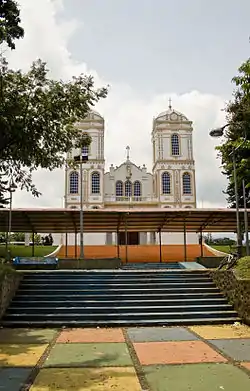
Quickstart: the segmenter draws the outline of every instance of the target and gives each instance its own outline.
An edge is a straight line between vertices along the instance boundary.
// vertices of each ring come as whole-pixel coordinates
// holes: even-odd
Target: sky
[[[226,188],[227,180],[221,173],[220,163],[215,150],[218,140],[213,140],[209,135],[209,130],[225,124],[225,114],[223,110],[227,101],[231,99],[233,90],[232,78],[243,61],[249,57],[249,26],[250,4],[249,0],[239,0],[236,7],[235,0],[102,0],[18,0],[21,10],[21,18],[25,33],[25,38],[16,42],[16,50],[8,54],[10,66],[27,70],[35,59],[40,58],[46,62],[52,77],[56,79],[62,78],[67,80],[82,73],[93,74],[97,87],[111,85],[108,97],[97,104],[96,109],[105,117],[105,147],[106,169],[112,164],[119,165],[125,160],[127,144],[131,146],[131,161],[141,166],[145,163],[149,172],[152,166],[152,150],[151,141],[152,119],[168,107],[168,100],[171,96],[173,108],[184,113],[193,123],[194,152],[196,171],[197,207],[221,207],[228,206],[223,192]],[[64,175],[62,170],[49,171],[39,170],[33,176],[35,184],[42,193],[38,200],[24,191],[18,191],[14,194],[13,203],[14,207],[63,207]]]

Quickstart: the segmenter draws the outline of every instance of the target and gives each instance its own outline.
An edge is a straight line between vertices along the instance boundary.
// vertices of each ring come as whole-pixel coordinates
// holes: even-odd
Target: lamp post
[[[237,182],[236,160],[236,151],[244,144],[247,139],[246,132],[243,141],[234,149],[232,151],[228,156],[232,156],[233,160],[233,171],[234,181],[235,193],[236,211],[237,233],[237,254],[238,258],[240,258],[242,254],[242,247],[241,230],[240,226],[239,205],[239,198]],[[227,124],[222,127],[211,130],[209,133],[211,137],[215,137],[217,138],[223,136],[225,128],[231,125]],[[247,237],[248,239],[248,229],[245,223],[246,238]]]
[[[83,175],[82,168],[83,162],[82,149],[80,152],[80,259],[83,260],[84,258],[84,254],[83,237],[83,182]]]
[[[83,227],[83,163],[87,161],[88,161],[88,147],[81,147],[79,156],[75,156],[74,159],[76,162],[80,162],[79,169],[80,167],[80,260],[84,259],[84,246]]]

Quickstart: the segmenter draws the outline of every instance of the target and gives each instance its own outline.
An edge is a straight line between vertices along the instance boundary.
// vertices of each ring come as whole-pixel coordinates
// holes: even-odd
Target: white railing
[[[150,202],[157,202],[156,198],[152,197],[134,196],[129,197],[127,196],[105,196],[104,198],[104,202],[114,202],[125,203]]]

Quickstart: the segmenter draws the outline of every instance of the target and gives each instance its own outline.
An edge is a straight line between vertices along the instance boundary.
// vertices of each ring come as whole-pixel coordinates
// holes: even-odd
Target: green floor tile
[[[152,391],[165,391],[167,390],[180,391],[234,391],[238,390],[243,391],[250,391],[250,379],[244,371],[230,364],[190,364],[188,365],[174,365],[148,366],[143,368]]]
[[[79,366],[90,367],[99,367],[106,366],[104,367],[115,366],[129,366],[133,365],[125,343],[88,343],[84,344],[78,343],[71,343],[69,344],[56,344],[45,362],[44,367],[75,367]]]

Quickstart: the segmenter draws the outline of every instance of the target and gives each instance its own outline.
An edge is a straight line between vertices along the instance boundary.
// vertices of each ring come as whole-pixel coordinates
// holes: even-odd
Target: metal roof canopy
[[[83,215],[83,220],[84,232],[109,232],[124,231],[127,226],[127,231],[155,232],[183,232],[185,223],[186,227],[186,231],[193,232],[207,231],[208,232],[236,232],[236,210],[227,208],[215,209],[199,209],[139,208],[116,209],[98,209],[84,210]],[[23,209],[17,208],[12,210],[11,227],[11,232],[66,233],[64,232],[80,232],[80,211],[76,210],[59,208],[55,209],[49,208]],[[4,232],[8,231],[9,209],[0,209],[0,231]],[[244,210],[240,208],[240,221],[244,222]],[[248,219],[250,216],[250,209],[247,209]]]

